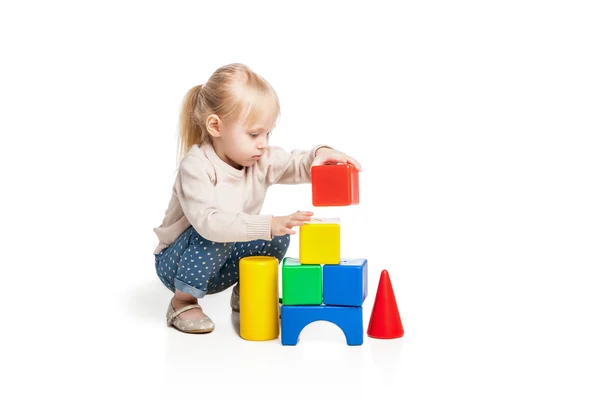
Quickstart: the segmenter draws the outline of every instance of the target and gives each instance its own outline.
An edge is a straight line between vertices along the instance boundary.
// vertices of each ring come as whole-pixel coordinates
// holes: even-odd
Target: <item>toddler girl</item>
[[[174,293],[167,310],[167,325],[187,333],[205,333],[213,331],[215,325],[198,304],[198,300],[209,294],[221,292],[238,282],[238,265],[241,258],[255,255],[274,256],[281,262],[287,250],[293,229],[311,219],[312,212],[298,211],[285,216],[276,216],[260,214],[268,187],[275,184],[292,184],[311,183],[310,171],[313,165],[342,162],[352,163],[360,171],[360,163],[345,154],[323,145],[307,150],[288,151],[268,144],[270,135],[279,116],[279,102],[275,91],[264,79],[243,64],[230,64],[217,69],[206,83],[192,88],[186,94],[180,118],[179,153],[180,161],[170,200],[162,224],[154,229],[159,242],[154,252],[156,272],[164,285]],[[233,289],[230,304],[233,311],[239,311],[239,293],[237,284]]]

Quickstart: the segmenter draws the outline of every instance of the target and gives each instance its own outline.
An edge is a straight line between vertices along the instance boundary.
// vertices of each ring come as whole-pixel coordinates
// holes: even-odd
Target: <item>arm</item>
[[[175,186],[175,190],[183,211],[190,223],[200,235],[209,240],[223,243],[224,242],[249,241],[258,239],[271,240],[271,215],[252,215],[244,213],[225,213],[216,206],[215,189],[208,174],[208,169],[202,160],[194,157],[186,157],[181,163]]]
[[[267,160],[267,171],[265,179],[268,185],[279,184],[293,184],[310,183],[311,177],[310,169],[315,159],[316,154],[319,149],[325,147],[324,145],[318,145],[309,151],[305,150],[293,150],[291,153],[277,146],[271,146],[269,149],[269,156]]]

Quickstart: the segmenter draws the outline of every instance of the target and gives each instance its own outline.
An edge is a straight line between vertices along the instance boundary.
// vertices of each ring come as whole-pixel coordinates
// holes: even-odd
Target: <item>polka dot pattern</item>
[[[156,255],[155,265],[157,274],[162,283],[171,291],[175,293],[175,287],[198,298],[203,297],[204,294],[213,294],[225,290],[239,281],[239,260],[244,257],[259,255],[275,257],[281,262],[289,246],[290,240],[289,235],[275,237],[272,241],[258,240],[248,242],[222,243],[207,240],[198,234],[194,228],[190,226],[176,241]]]

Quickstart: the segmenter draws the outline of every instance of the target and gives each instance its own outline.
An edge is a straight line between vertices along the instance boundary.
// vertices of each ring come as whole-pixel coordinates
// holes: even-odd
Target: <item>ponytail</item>
[[[203,85],[197,85],[190,89],[185,96],[180,116],[180,123],[178,141],[178,159],[181,160],[193,145],[203,143],[206,137],[205,130],[202,125],[201,114],[202,103],[201,92]]]

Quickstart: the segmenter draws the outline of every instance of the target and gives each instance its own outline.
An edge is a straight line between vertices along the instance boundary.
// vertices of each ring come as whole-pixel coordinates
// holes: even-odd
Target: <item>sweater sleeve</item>
[[[272,215],[251,215],[243,212],[235,213],[223,212],[217,205],[214,186],[208,173],[207,165],[201,160],[195,157],[186,157],[180,165],[175,185],[175,191],[183,211],[190,223],[201,236],[209,240],[222,243],[231,242],[250,241],[259,239],[272,240],[271,229]]]
[[[311,182],[311,167],[315,157],[316,152],[319,148],[328,146],[322,145],[318,145],[309,150],[294,150],[290,152],[276,146],[269,147],[268,168],[266,176],[266,181],[268,185],[279,184],[299,184]]]

